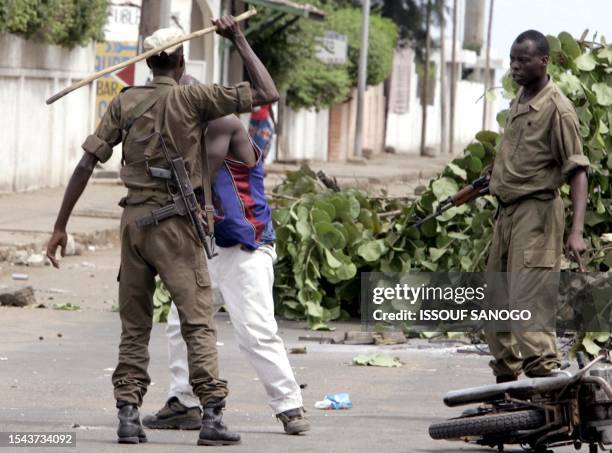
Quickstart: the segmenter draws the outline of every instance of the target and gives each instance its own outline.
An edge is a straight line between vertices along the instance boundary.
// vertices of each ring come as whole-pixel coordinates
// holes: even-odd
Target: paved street
[[[459,413],[442,405],[441,396],[447,390],[491,382],[484,356],[457,353],[452,345],[429,345],[422,340],[412,340],[408,345],[380,347],[368,346],[322,345],[297,341],[298,337],[308,333],[303,324],[281,322],[281,331],[287,347],[307,346],[307,354],[290,355],[299,383],[308,385],[304,390],[305,404],[314,429],[305,436],[293,437],[282,434],[282,425],[271,416],[263,389],[236,346],[228,318],[222,313],[217,316],[221,372],[230,384],[230,395],[225,418],[230,426],[243,434],[243,444],[228,450],[239,452],[471,452],[493,451],[464,444],[431,440],[427,433],[428,424]],[[34,286],[38,303],[43,303],[48,308],[0,308],[3,335],[0,344],[0,431],[71,431],[76,433],[79,452],[135,451],[136,447],[115,445],[116,418],[110,376],[115,365],[119,332],[118,314],[111,310],[116,301],[117,250],[113,248],[64,259],[61,270],[1,265],[0,285],[14,286],[10,274],[18,272],[28,273],[29,281],[20,283]],[[142,415],[157,410],[165,401],[168,378],[164,325],[156,324],[150,343],[152,384],[142,409]],[[148,431],[149,443],[137,449],[149,452],[196,451],[197,432]],[[355,367],[349,364],[356,354],[375,350],[399,356],[405,364],[402,368]],[[312,406],[327,393],[350,392],[354,407],[345,411],[320,411]],[[73,312],[52,309],[52,304],[65,302],[79,305],[81,310]],[[338,331],[360,329],[358,324],[336,324]],[[562,452],[575,451],[568,448],[556,450]]]
[[[49,267],[29,267],[10,264],[17,249],[40,254],[48,240],[63,193],[63,188],[0,196],[0,210],[4,213],[0,223],[0,289],[33,285],[37,301],[46,308],[0,308],[4,339],[0,343],[0,395],[5,402],[0,407],[0,431],[75,431],[79,452],[135,451],[135,447],[115,444],[116,417],[110,376],[115,365],[120,326],[117,313],[112,310],[117,305],[118,233],[120,210],[116,203],[126,190],[110,178],[91,183],[76,207],[68,228],[85,251],[83,255],[63,258],[60,272]],[[231,385],[225,420],[243,435],[243,444],[229,450],[251,452],[457,452],[490,451],[465,444],[430,440],[427,430],[430,423],[459,413],[441,404],[444,391],[491,381],[486,357],[456,353],[456,345],[429,345],[422,340],[412,340],[408,345],[380,347],[368,346],[322,345],[298,341],[298,337],[310,333],[303,323],[279,322],[287,347],[306,346],[308,353],[290,356],[299,383],[306,384],[303,397],[314,429],[305,436],[287,437],[267,406],[264,390],[237,347],[227,315],[217,315],[221,372]],[[332,165],[312,163],[315,170],[322,169],[342,185],[356,186],[374,193],[383,188],[396,196],[406,196],[440,169],[447,157],[432,159],[390,155],[363,163]],[[168,382],[167,355],[163,325],[157,323],[152,334],[150,373],[153,381],[141,412],[144,416],[159,409],[165,401]],[[196,451],[197,432],[148,431],[149,443],[138,448],[153,452]],[[354,355],[377,350],[397,356],[406,364],[400,368],[352,367],[351,362]],[[313,407],[326,393],[349,392],[355,407],[345,411],[320,411]],[[268,171],[268,190],[281,180],[283,172],[298,167],[275,163]],[[360,330],[358,322],[335,325],[338,331]],[[53,304],[77,304],[79,311],[53,310]],[[13,281],[12,274],[27,274],[28,281]]]
[[[430,438],[429,426],[454,418],[477,405],[449,408],[442,403],[447,392],[494,384],[488,345],[474,345],[478,335],[442,333],[463,322],[492,323],[499,331],[504,320],[541,331],[541,310],[554,282],[537,281],[562,248],[577,261],[585,279],[560,286],[561,315],[581,321],[606,317],[569,302],[601,302],[606,287],[593,273],[612,271],[609,248],[612,219],[612,48],[609,30],[612,0],[426,0],[0,0],[0,103],[2,107],[0,167],[0,452],[166,453],[203,451],[197,444],[199,431],[147,430],[147,444],[118,445],[118,418],[112,383],[121,333],[117,279],[139,292],[138,255],[156,254],[156,266],[177,297],[183,288],[171,276],[185,274],[202,286],[205,276],[189,268],[199,222],[185,212],[186,192],[209,206],[212,190],[215,216],[200,211],[222,245],[233,243],[212,282],[220,376],[230,385],[223,421],[242,436],[241,445],[208,448],[204,451],[268,453],[483,453],[532,451],[520,446],[491,448]],[[611,389],[593,389],[607,371],[589,367],[568,384],[561,380],[522,381],[525,387],[505,389],[503,401],[493,402],[510,416],[480,418],[481,410],[432,432],[455,437],[476,426],[488,440],[510,437],[540,442],[537,453],[570,453],[574,446],[541,451],[564,435],[608,441],[612,401],[599,398]],[[232,323],[220,302],[237,302],[215,285],[225,282],[251,299],[263,294],[257,285],[270,277],[271,251],[262,246],[260,257],[243,252],[273,241],[279,254],[275,293],[287,319],[276,320],[304,399],[311,431],[290,437],[270,408],[262,382],[238,346]],[[490,284],[433,285],[402,279],[357,293],[361,276],[392,272],[477,270],[488,253],[491,264],[532,271],[529,279],[511,278],[503,293],[512,300],[499,310],[499,291]],[[154,321],[149,344],[150,385],[139,414],[143,418],[165,407],[170,378],[166,324]],[[252,334],[250,356],[271,348],[260,316],[243,304],[231,308],[238,328]],[[564,367],[572,347],[591,356],[608,348],[603,331],[572,336],[567,330],[558,339]],[[73,435],[77,444],[70,447],[8,445],[10,435],[27,434]],[[437,323],[438,335],[361,331],[388,322]],[[345,410],[321,410],[327,395],[348,392],[353,406]],[[348,318],[368,295],[377,306],[372,323]],[[312,324],[341,313],[342,322],[328,322],[334,332],[311,332],[306,321],[294,321],[302,311]],[[533,341],[519,353],[529,373],[534,351],[546,358],[543,344]],[[195,223],[188,239],[182,233],[180,211]],[[51,267],[47,251],[50,238],[62,268]],[[148,219],[135,212],[161,203],[167,204]],[[517,344],[491,347],[500,361]],[[157,232],[135,231],[172,216]],[[190,192],[178,170],[179,160],[195,188]],[[281,381],[258,368],[269,389]],[[122,296],[124,314],[132,309],[134,301]],[[136,205],[130,220],[119,205]],[[179,187],[183,199],[163,201]],[[278,350],[259,361],[278,362]],[[528,298],[515,288],[527,280]],[[125,338],[139,336],[126,322]],[[491,202],[499,208],[495,215],[483,206]],[[498,243],[513,253],[495,253]],[[575,267],[562,257],[563,271]],[[126,249],[121,251],[122,222]]]

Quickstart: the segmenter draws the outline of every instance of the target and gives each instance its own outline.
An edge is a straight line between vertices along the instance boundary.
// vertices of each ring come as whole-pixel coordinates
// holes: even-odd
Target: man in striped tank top
[[[218,255],[208,261],[211,280],[221,294],[233,325],[239,346],[255,369],[270,399],[270,405],[287,434],[297,434],[311,429],[308,420],[304,417],[301,390],[295,379],[282,339],[277,335],[277,326],[274,316],[273,285],[274,279],[273,266],[276,256],[274,245],[275,237],[270,208],[264,192],[263,163],[265,156],[252,141],[238,116],[230,115],[208,123],[205,139],[206,152],[209,160],[215,210],[215,235]],[[167,333],[169,345],[169,360],[171,379],[167,403],[157,414],[144,417],[143,423],[147,428],[164,429],[198,429],[201,421],[199,403],[189,383],[186,345],[181,335],[177,308],[172,304],[168,319]]]

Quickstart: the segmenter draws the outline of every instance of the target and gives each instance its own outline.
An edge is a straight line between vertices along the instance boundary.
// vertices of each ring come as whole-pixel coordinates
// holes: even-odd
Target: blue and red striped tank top
[[[253,142],[253,148],[256,154],[256,163],[251,167],[241,162],[226,158],[216,174],[213,184],[213,199],[215,210],[215,238],[217,246],[230,247],[240,244],[249,249],[254,250],[265,244],[275,242],[275,234],[272,222],[271,209],[267,201],[264,190],[263,154]]]

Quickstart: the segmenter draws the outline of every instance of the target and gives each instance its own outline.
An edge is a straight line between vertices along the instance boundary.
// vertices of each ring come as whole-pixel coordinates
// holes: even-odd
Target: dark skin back
[[[532,99],[546,86],[549,80],[547,69],[549,59],[548,55],[541,55],[538,51],[536,44],[529,39],[519,43],[515,41],[511,48],[510,57],[510,66],[512,79],[524,88],[518,102],[522,104],[528,103]],[[582,271],[580,256],[586,249],[586,244],[583,238],[584,221],[588,192],[588,181],[585,169],[579,169],[571,176],[569,180],[573,210],[572,226],[565,245],[566,258],[577,261]]]
[[[249,166],[255,165],[256,161],[256,155],[246,130],[244,126],[238,117],[234,115],[230,115],[208,122],[205,139],[205,151],[208,156],[209,165],[212,183],[218,170],[222,166],[224,159],[229,158],[243,163]]]

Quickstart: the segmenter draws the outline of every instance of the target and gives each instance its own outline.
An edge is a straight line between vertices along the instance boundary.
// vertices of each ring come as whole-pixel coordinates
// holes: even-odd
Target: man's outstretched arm
[[[232,16],[224,16],[213,22],[218,28],[217,33],[222,36],[230,40],[234,45],[242,57],[245,67],[250,77],[251,81],[253,101],[251,105],[256,106],[273,103],[278,101],[280,96],[272,79],[268,71],[252,49],[246,38],[242,32],[239,25]]]
[[[98,158],[93,154],[89,153],[85,153],[77,165],[71,177],[66,189],[61,207],[56,220],[53,233],[47,247],[47,256],[52,263],[54,267],[59,268],[59,263],[55,256],[58,247],[61,247],[61,256],[65,256],[65,249],[67,241],[66,227],[72,211],[75,205],[86,187],[96,165]]]

